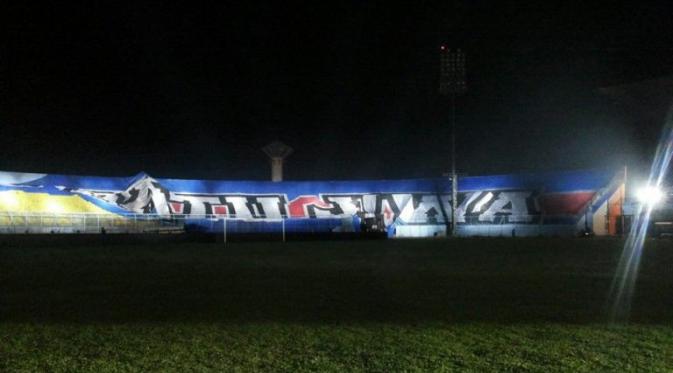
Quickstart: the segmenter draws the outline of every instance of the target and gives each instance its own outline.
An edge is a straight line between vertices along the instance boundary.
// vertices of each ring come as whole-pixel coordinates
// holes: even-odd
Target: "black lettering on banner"
[[[257,197],[251,196],[247,196],[246,199],[246,206],[248,209],[253,218],[264,218],[266,215],[263,207],[262,204],[257,201]]]
[[[394,199],[392,194],[388,193],[383,194],[376,194],[376,214],[380,216],[383,212],[383,203],[385,200],[395,216],[399,215],[400,211]]]

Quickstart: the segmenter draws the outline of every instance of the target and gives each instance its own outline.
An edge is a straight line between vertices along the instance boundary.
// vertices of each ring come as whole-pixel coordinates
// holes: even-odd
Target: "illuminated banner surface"
[[[144,173],[127,178],[0,172],[0,211],[12,213],[97,213],[127,216],[134,214],[156,215],[167,218],[175,216],[239,219],[257,221],[285,219],[333,219],[378,217],[385,227],[422,225],[445,226],[451,221],[450,180],[443,178],[427,179],[353,181],[307,181],[287,182],[188,180],[154,178]],[[575,225],[616,190],[614,184],[615,174],[601,171],[574,171],[566,172],[464,177],[459,179],[457,217],[457,225],[548,224]]]

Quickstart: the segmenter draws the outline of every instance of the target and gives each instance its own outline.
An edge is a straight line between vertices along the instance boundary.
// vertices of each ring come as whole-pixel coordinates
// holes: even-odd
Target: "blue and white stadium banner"
[[[325,226],[326,219],[336,223],[328,225],[330,230],[353,231],[348,225],[356,225],[360,218],[375,217],[391,236],[433,236],[446,234],[451,219],[451,181],[445,178],[425,179],[350,181],[294,181],[286,182],[193,180],[154,178],[144,173],[128,178],[6,172],[0,172],[0,213],[19,215],[27,213],[54,214],[111,214],[121,218],[143,215],[165,218],[177,217],[239,220],[247,222],[271,222],[286,218],[293,230],[299,232]],[[594,214],[601,213],[601,206],[609,204],[624,186],[618,173],[593,171],[582,171],[463,177],[459,179],[456,215],[459,235],[508,235],[513,230],[520,235],[543,234],[574,234],[587,227],[594,228]],[[269,224],[269,230],[277,229],[274,224]]]

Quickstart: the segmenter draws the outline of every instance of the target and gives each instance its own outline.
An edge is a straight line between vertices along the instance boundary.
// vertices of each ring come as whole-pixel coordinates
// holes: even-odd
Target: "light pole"
[[[465,77],[466,73],[465,64],[465,56],[461,49],[450,49],[445,45],[440,45],[440,78],[439,93],[450,97],[451,113],[451,179],[452,183],[451,216],[451,235],[456,236],[457,181],[455,139],[456,141],[455,130],[456,125],[455,114],[455,106],[456,96],[462,94],[466,91],[466,84]]]

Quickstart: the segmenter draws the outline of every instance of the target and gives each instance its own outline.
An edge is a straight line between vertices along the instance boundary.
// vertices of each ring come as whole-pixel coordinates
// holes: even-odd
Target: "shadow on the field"
[[[245,245],[224,250],[220,247],[114,247],[90,249],[5,249],[0,276],[0,317],[5,321],[106,323],[111,322],[173,321],[190,322],[214,321],[221,322],[373,322],[410,323],[434,321],[453,322],[521,322],[552,321],[577,323],[605,321],[605,299],[612,279],[610,270],[618,253],[614,243],[591,248],[547,248],[539,246],[539,241],[510,241],[472,247],[464,251],[442,246],[417,247],[407,243],[385,248],[375,247],[369,252],[362,252],[363,247],[309,250],[308,246],[286,248]],[[660,247],[655,255],[645,256],[632,320],[643,322],[673,322],[673,277],[666,268],[671,262],[671,253]]]

